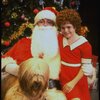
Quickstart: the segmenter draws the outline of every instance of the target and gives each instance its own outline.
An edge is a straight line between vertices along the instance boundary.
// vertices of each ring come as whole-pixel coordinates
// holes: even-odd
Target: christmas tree
[[[2,30],[1,45],[1,49],[2,47],[1,51],[2,51],[1,53],[3,54],[11,47],[20,39],[23,37],[28,36],[30,36],[32,32],[33,27],[34,19],[35,16],[38,12],[46,7],[52,7],[58,11],[59,11],[65,8],[70,8],[78,10],[79,8],[80,3],[79,0],[2,0],[1,5],[1,26]]]

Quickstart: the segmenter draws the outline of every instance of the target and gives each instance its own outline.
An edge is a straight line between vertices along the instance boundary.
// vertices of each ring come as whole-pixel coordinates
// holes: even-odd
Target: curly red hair
[[[65,10],[61,10],[57,16],[56,21],[59,29],[60,27],[61,29],[61,25],[66,23],[67,22],[71,23],[76,29],[76,32],[79,33],[81,26],[81,22],[82,22],[81,18],[79,14],[76,10],[70,9],[63,9]]]

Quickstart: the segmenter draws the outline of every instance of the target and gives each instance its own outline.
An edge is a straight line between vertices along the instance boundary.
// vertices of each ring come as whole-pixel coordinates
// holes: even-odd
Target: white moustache
[[[53,29],[57,30],[56,27],[52,26],[36,26],[35,29],[38,30],[36,29],[41,30],[55,30]]]

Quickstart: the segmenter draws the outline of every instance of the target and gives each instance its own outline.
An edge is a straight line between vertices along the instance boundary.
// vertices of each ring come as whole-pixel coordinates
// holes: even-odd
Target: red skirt
[[[67,100],[71,100],[73,98],[80,98],[80,100],[91,100],[90,97],[90,95],[88,87],[87,77],[84,75],[80,80],[75,86],[69,93],[66,93]],[[61,67],[60,80],[62,88],[67,82],[68,82],[72,80],[73,80],[73,79],[78,73],[80,69],[80,67],[69,67],[62,65]]]

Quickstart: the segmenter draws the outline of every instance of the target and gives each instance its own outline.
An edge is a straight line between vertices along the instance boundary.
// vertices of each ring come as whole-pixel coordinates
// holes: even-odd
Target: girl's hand
[[[68,93],[74,88],[75,84],[73,81],[71,81],[67,83],[63,86],[63,92]]]
[[[83,76],[84,74],[81,68],[78,73],[73,80],[67,83],[63,86],[63,90],[65,93],[69,93],[75,86]]]

